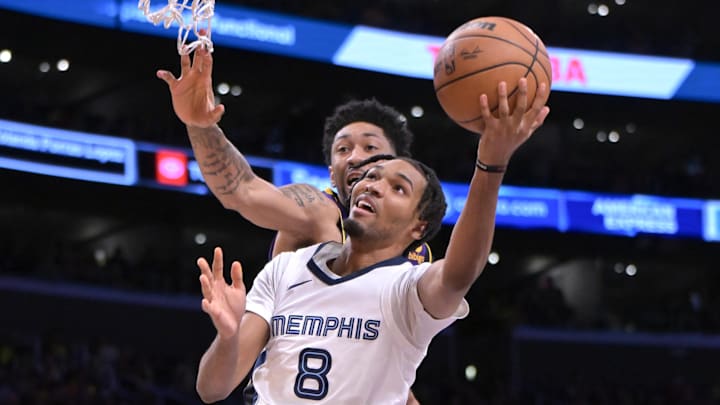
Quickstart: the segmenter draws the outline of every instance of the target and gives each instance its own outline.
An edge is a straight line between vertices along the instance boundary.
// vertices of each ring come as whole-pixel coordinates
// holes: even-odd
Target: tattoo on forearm
[[[254,175],[249,164],[242,154],[225,138],[218,126],[205,129],[188,128],[188,135],[197,155],[204,155],[204,159],[199,159],[201,170],[209,187],[215,192],[221,194],[232,194],[240,185],[253,179]]]
[[[322,194],[318,189],[306,184],[294,184],[292,185],[281,188],[282,193],[287,197],[295,200],[296,204],[301,207],[304,207],[317,201],[324,201],[320,198],[324,198]]]
[[[190,140],[193,146],[198,146],[204,148],[208,148],[212,149],[216,148],[226,140],[222,131],[219,127],[213,125],[212,127],[206,128],[188,127],[187,129]]]

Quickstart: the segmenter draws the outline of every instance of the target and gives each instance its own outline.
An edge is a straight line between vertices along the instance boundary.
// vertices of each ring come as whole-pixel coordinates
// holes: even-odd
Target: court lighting
[[[0,63],[7,63],[11,61],[12,59],[12,52],[8,49],[4,49],[0,50]]]
[[[474,381],[477,376],[477,370],[476,366],[471,364],[472,365],[468,365],[465,369],[465,376],[468,381]]]
[[[70,67],[70,62],[66,59],[59,59],[56,65],[57,70],[63,72],[67,71]]]
[[[221,95],[225,95],[229,93],[230,89],[230,87],[228,83],[222,82],[217,85],[217,92]]]
[[[498,253],[496,252],[491,252],[488,257],[488,263],[492,265],[499,263],[500,259],[500,257]]]
[[[421,118],[424,114],[424,109],[420,106],[413,106],[411,109],[411,115],[416,118]]]

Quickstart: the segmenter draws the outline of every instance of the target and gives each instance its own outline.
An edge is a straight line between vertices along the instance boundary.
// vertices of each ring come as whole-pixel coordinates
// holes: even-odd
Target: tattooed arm
[[[336,232],[336,223],[339,217],[339,213],[335,205],[316,188],[306,184],[293,184],[280,189],[256,175],[245,158],[232,144],[216,124],[208,128],[188,127],[188,133],[194,153],[206,183],[225,208],[234,210],[253,223],[262,227],[310,237],[316,241],[324,241],[330,231]]]
[[[207,184],[213,193],[226,208],[236,210],[248,220],[261,227],[287,232],[291,236],[312,238],[316,242],[328,240],[327,233],[330,229],[336,231],[335,225],[339,216],[336,207],[316,189],[307,185],[293,185],[281,191],[273,185],[255,175],[244,157],[225,136],[217,124],[224,113],[224,105],[215,105],[212,83],[212,56],[207,50],[200,48],[194,52],[192,62],[189,55],[181,55],[181,77],[176,79],[169,71],[159,70],[156,75],[168,84],[174,111],[180,120],[186,125],[193,150]]]

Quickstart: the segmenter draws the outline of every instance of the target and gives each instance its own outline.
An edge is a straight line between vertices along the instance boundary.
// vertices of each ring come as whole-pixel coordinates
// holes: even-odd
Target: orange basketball
[[[543,42],[531,29],[519,22],[508,18],[498,17],[484,17],[471,20],[458,27],[447,37],[440,49],[434,67],[434,87],[437,98],[443,109],[453,121],[472,132],[479,133],[479,126],[482,122],[479,99],[481,94],[487,94],[490,109],[496,117],[498,108],[497,87],[500,80],[507,83],[509,106],[512,113],[516,103],[519,79],[525,77],[528,84],[528,106],[532,103],[540,84],[545,82],[549,91],[552,79],[550,59]]]

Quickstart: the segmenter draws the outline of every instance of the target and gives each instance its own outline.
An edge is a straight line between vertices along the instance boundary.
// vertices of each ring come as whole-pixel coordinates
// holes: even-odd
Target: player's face
[[[332,183],[336,188],[342,201],[346,201],[349,194],[350,185],[364,174],[365,168],[360,167],[352,168],[358,163],[372,156],[382,154],[394,155],[396,151],[380,127],[366,122],[354,122],[340,129],[335,136],[332,147],[330,173]]]
[[[418,215],[418,206],[427,185],[425,177],[411,164],[403,160],[397,159],[374,164],[367,172],[364,177],[357,181],[351,190],[350,214],[346,224],[346,228],[351,236],[359,236],[383,238],[389,241],[397,241],[409,244],[417,236],[421,235],[423,230]]]

